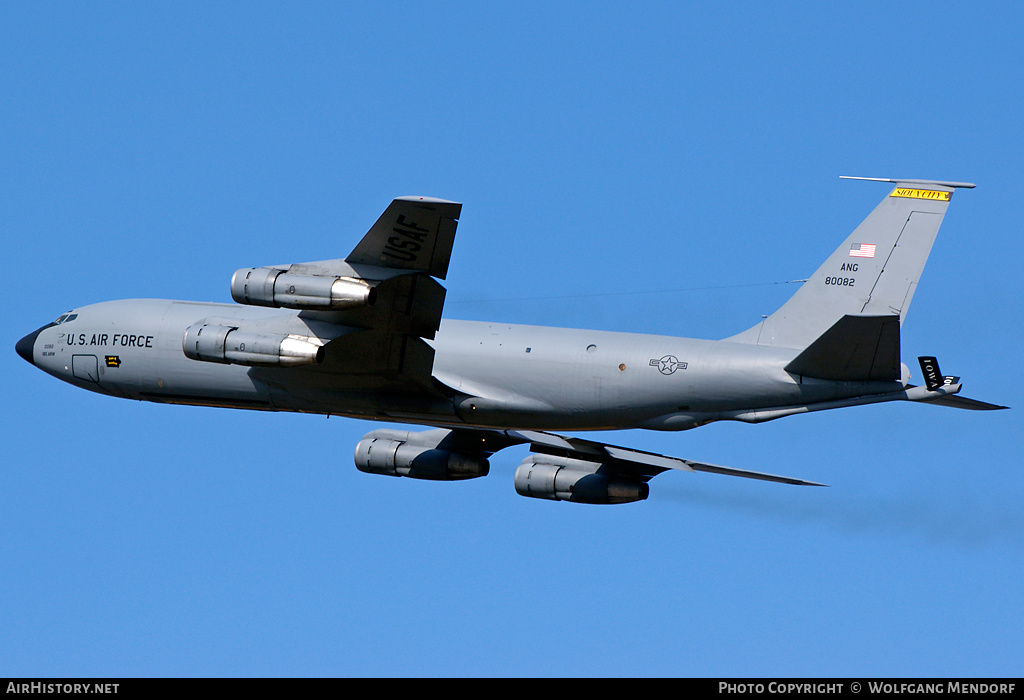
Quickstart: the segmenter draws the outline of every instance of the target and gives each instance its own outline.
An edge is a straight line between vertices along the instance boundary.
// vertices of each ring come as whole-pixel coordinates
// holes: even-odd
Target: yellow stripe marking
[[[943,201],[950,201],[951,196],[951,192],[906,188],[896,187],[890,195],[890,197],[898,197],[930,200]]]

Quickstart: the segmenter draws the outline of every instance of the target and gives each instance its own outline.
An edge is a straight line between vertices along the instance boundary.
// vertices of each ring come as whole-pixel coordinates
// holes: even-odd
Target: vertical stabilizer
[[[895,187],[829,258],[780,309],[757,325],[728,340],[754,344],[801,349],[807,348],[845,316],[895,316],[902,324],[939,228],[955,188],[973,188],[974,184],[938,181],[850,178],[894,183]]]

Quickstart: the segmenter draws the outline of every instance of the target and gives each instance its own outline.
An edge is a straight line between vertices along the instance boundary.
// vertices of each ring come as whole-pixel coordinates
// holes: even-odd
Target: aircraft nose
[[[44,326],[20,339],[16,344],[16,353],[31,364],[35,365],[34,358],[34,347],[36,339],[41,332],[54,324],[51,323]]]

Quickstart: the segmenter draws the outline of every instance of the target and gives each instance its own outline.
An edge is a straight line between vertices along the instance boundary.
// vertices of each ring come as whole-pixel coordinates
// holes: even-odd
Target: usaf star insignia
[[[671,375],[678,369],[686,369],[688,363],[679,361],[674,355],[666,355],[659,359],[651,359],[648,365],[658,367],[659,372],[665,375]]]

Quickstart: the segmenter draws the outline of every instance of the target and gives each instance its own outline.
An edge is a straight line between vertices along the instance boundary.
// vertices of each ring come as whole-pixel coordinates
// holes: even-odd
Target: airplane
[[[823,485],[817,482],[693,461],[560,434],[566,431],[629,429],[681,431],[724,420],[758,423],[803,413],[891,401],[910,401],[971,410],[1007,408],[962,397],[959,377],[942,375],[935,357],[919,357],[924,386],[909,384],[910,370],[901,361],[900,330],[952,193],[973,183],[883,178],[848,178],[888,183],[895,187],[780,309],[736,336],[715,340],[442,319],[446,277],[462,204],[428,197],[395,198],[346,259],[239,269],[230,281],[233,304],[147,299],[111,301],[75,308],[16,342],[16,353],[40,369],[77,387],[116,397],[162,403],[321,414],[427,426],[423,432],[385,428],[370,431],[355,447],[355,464],[364,473],[434,480],[460,480],[486,476],[492,454],[513,445],[528,445],[531,453],[517,468],[513,481],[516,492],[526,497],[591,504],[616,504],[646,500],[651,478],[668,470],[708,472],[797,485]]]

